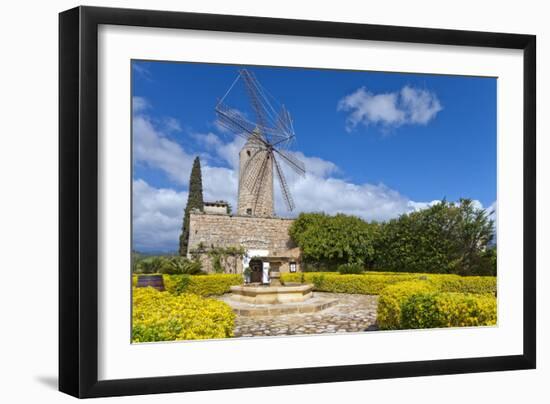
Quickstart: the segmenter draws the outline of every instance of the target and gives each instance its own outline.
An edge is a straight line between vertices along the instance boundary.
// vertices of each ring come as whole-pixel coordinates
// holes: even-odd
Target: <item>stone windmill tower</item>
[[[268,154],[268,152],[259,148],[258,142],[254,137],[250,137],[239,153],[239,174],[238,197],[238,205],[237,214],[261,217],[269,217],[273,216],[273,161]],[[263,172],[256,174],[258,183],[254,191],[254,184],[247,186],[247,179],[251,176],[251,172],[255,167],[257,172],[261,170],[257,166],[257,161],[255,165],[253,160],[258,160],[258,162],[264,162]],[[260,174],[263,178],[259,178]]]
[[[280,161],[284,162],[293,172],[301,176],[305,175],[305,165],[287,149],[295,137],[291,116],[284,106],[276,107],[276,102],[260,84],[252,73],[245,69],[242,69],[228,91],[215,107],[219,123],[234,134],[247,140],[239,154],[238,215],[245,215],[263,217],[270,217],[274,215],[273,187],[273,179],[276,174],[280,186],[283,198],[288,210],[292,211],[295,206]],[[224,102],[239,79],[243,82],[249,101],[257,121],[251,121],[237,109],[231,107]]]

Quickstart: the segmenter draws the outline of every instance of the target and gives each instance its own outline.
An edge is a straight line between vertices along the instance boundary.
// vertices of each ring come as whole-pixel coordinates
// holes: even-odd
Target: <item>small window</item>
[[[246,214],[248,215],[252,215],[252,210],[251,208],[247,208],[246,210]]]
[[[251,153],[250,150],[247,150],[246,152],[249,157],[250,157]]]
[[[296,263],[294,262],[290,262],[289,266],[290,270],[290,272],[296,272]]]

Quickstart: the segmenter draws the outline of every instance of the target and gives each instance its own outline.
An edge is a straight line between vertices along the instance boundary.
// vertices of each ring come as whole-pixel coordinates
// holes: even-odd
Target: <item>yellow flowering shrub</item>
[[[307,272],[303,273],[281,273],[281,281],[288,283],[312,283],[317,291],[340,293],[348,293],[378,295],[388,286],[402,282],[413,281],[427,281],[437,290],[443,292],[484,293],[496,293],[496,277],[488,276],[478,276],[466,277],[457,275],[441,274],[403,273],[381,272],[370,272],[363,274],[342,274],[331,272]]]
[[[300,272],[294,272],[292,273],[288,272],[284,272],[280,274],[280,280],[284,283],[301,283],[304,281],[305,277],[308,273]]]
[[[425,281],[408,281],[399,283],[386,287],[379,296],[377,314],[377,323],[379,328],[387,330],[392,329],[399,329],[401,324],[401,309],[403,304],[411,297],[417,295],[436,292],[434,286]]]
[[[330,272],[307,272],[305,273],[285,273],[281,274],[282,281],[287,283],[292,282],[300,282],[311,283],[315,285],[315,290],[319,291],[337,293],[366,294],[374,295],[378,294],[387,286],[392,284],[409,280],[420,279],[419,274],[380,274],[376,273],[358,274],[342,274]]]
[[[487,326],[496,324],[497,314],[497,304],[495,296],[491,294],[436,293],[414,295],[407,299],[401,306],[401,322],[400,327],[404,329],[425,328],[455,327],[474,326]]]
[[[132,341],[136,343],[143,342],[205,339],[233,337],[235,315],[229,305],[218,300],[205,298],[192,294],[182,294],[177,296],[167,292],[160,292],[152,288],[133,288],[132,333]]]
[[[441,274],[433,274],[428,276],[427,277],[428,281],[434,285],[440,292],[452,292],[469,293],[482,294],[489,293],[496,294],[496,276],[465,276]]]
[[[243,282],[243,277],[239,274],[220,274],[198,275],[168,275],[164,274],[163,278],[165,289],[172,294],[191,293],[203,296],[212,296],[221,295],[230,291],[230,287],[234,285],[241,285]]]

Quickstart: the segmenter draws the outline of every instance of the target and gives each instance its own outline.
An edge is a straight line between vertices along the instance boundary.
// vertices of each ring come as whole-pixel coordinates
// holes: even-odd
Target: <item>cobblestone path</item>
[[[315,292],[315,296],[339,299],[338,303],[332,307],[316,313],[308,314],[293,314],[266,316],[257,316],[251,317],[237,316],[234,333],[236,337],[270,336],[348,332],[357,332],[376,329],[375,323],[378,296]]]

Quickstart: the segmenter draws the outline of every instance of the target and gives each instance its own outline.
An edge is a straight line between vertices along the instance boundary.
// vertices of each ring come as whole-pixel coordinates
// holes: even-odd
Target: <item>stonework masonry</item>
[[[242,215],[266,217],[272,217],[274,209],[273,196],[273,162],[266,151],[259,148],[257,141],[252,138],[244,145],[239,154],[239,172],[238,199],[237,214]],[[246,181],[251,186],[256,183],[258,188],[254,193],[245,185]]]
[[[272,266],[283,272],[289,271],[289,262],[296,262],[299,266],[300,253],[299,249],[289,237],[288,231],[294,220],[293,219],[241,216],[219,215],[196,212],[190,214],[190,231],[188,249],[188,257],[193,252],[200,250],[205,250],[199,257],[203,263],[203,269],[210,273],[212,269],[207,254],[208,249],[215,247],[243,247],[247,250],[267,250],[269,256],[272,261]],[[237,261],[234,271],[238,273],[242,272],[242,262]],[[277,261],[276,257],[282,258]]]

